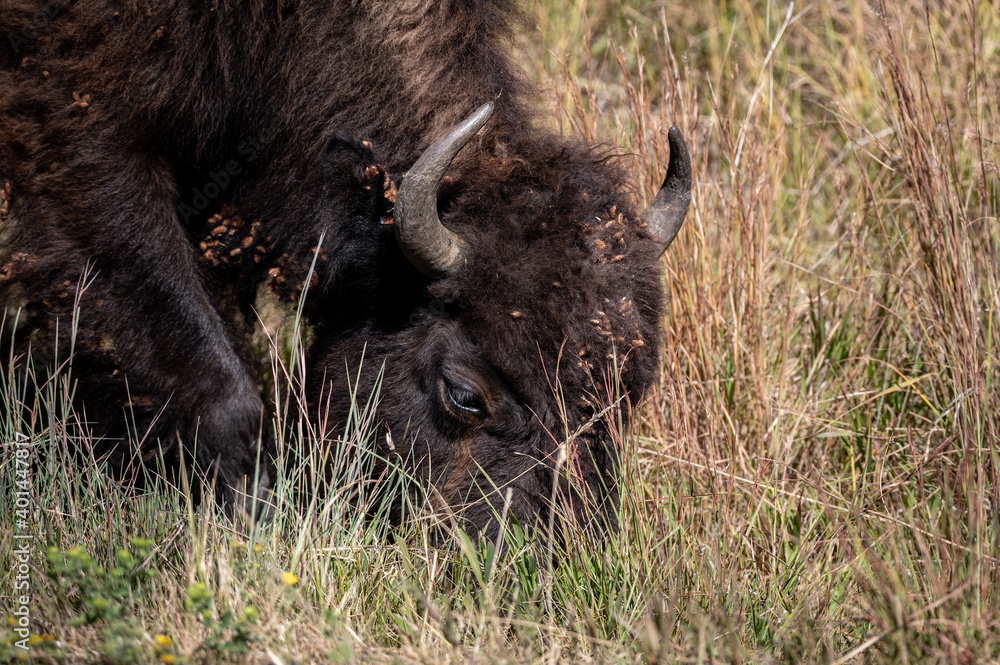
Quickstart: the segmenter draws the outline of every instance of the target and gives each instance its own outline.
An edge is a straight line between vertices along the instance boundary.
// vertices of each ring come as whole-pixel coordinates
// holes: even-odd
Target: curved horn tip
[[[675,126],[671,126],[668,132],[668,141],[670,148],[670,153],[667,173],[663,184],[665,188],[669,182],[674,186],[680,185],[691,191],[692,175],[689,153],[681,131]]]
[[[668,130],[668,142],[670,146],[670,153],[666,177],[660,190],[640,217],[648,224],[650,234],[656,237],[660,250],[660,255],[665,252],[676,236],[685,218],[691,200],[692,174],[689,154],[681,132],[675,125]]]
[[[437,214],[437,190],[442,177],[457,154],[489,120],[496,106],[491,101],[482,105],[473,113],[436,140],[424,152],[405,176],[397,194],[395,205],[395,232],[398,244],[411,263],[430,278],[440,278],[455,270],[462,262],[466,249],[464,240],[443,226]]]
[[[495,106],[492,100],[482,105],[468,117],[443,136],[433,143],[428,152],[434,154],[440,150],[444,149],[452,153],[452,159],[471,138],[476,135],[489,120],[494,112]],[[421,163],[422,155],[415,167]]]
[[[495,105],[494,101],[488,101],[479,107],[469,118],[466,122],[473,123],[479,123],[480,128],[491,117],[495,109]]]

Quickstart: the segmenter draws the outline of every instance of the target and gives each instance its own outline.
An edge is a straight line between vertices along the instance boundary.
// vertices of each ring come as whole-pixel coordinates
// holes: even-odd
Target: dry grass
[[[669,306],[663,381],[638,445],[645,476],[664,482],[669,496],[662,510],[684,535],[666,555],[683,596],[717,599],[701,603],[708,613],[721,608],[744,649],[802,641],[809,659],[846,654],[968,662],[997,657],[1000,394],[992,374],[999,355],[993,338],[998,318],[997,129],[1000,31],[996,3],[829,3],[804,6],[737,2],[692,9],[640,5],[622,12],[634,22],[626,42],[638,45],[583,64],[561,61],[554,79],[566,93],[554,101],[567,123],[591,137],[623,143],[635,156],[647,198],[666,162],[665,127],[674,122],[694,141],[697,180],[693,215],[666,259]],[[622,27],[606,18],[601,28],[622,39]]]
[[[562,129],[620,146],[635,163],[640,199],[651,197],[667,164],[666,127],[680,125],[693,151],[696,190],[689,219],[664,261],[668,307],[662,377],[631,440],[623,534],[600,553],[576,542],[554,567],[517,541],[503,557],[461,539],[432,548],[423,520],[402,532],[387,532],[352,517],[341,494],[331,494],[306,509],[293,505],[294,485],[312,482],[310,461],[280,480],[278,495],[290,501],[274,523],[245,540],[167,491],[128,498],[91,467],[68,468],[46,454],[35,467],[35,527],[57,563],[33,563],[37,626],[55,636],[31,652],[41,663],[63,655],[68,662],[245,661],[557,662],[562,661],[979,663],[1000,661],[1000,395],[997,380],[1000,274],[1000,5],[955,0],[795,4],[742,1],[708,4],[577,0],[570,6],[545,0],[536,7],[538,30],[524,36],[525,63],[545,88]],[[130,581],[115,613],[75,626],[89,599],[113,596],[116,583],[107,568],[136,535],[155,542],[143,567],[154,575]],[[48,422],[0,424],[0,434],[27,436],[39,450],[71,445],[72,425],[55,418]],[[106,568],[92,588],[80,582],[78,543]],[[13,446],[6,446],[0,488],[10,498]],[[11,540],[2,535],[0,570],[12,570]],[[289,420],[289,449],[309,433]],[[361,404],[355,443],[360,445],[365,417]],[[18,654],[0,643],[0,657]],[[230,627],[215,628],[229,611]]]

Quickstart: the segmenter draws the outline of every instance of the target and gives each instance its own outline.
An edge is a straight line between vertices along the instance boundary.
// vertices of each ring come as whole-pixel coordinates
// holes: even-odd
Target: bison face
[[[442,201],[440,184],[455,155],[489,118],[489,104],[426,151],[404,178],[396,199],[393,250],[405,255],[378,265],[388,282],[379,292],[407,291],[417,281],[419,294],[408,302],[398,297],[389,308],[397,317],[379,315],[377,306],[340,333],[325,339],[313,377],[322,377],[332,422],[346,423],[352,408],[348,395],[379,389],[377,446],[380,458],[399,460],[428,493],[432,504],[459,513],[465,528],[495,537],[503,514],[529,528],[555,507],[582,526],[597,531],[614,526],[622,426],[627,426],[630,407],[640,399],[657,373],[662,301],[658,258],[683,221],[690,194],[690,169],[686,150],[676,130],[671,130],[672,160],[664,188],[641,218],[631,213],[621,193],[621,174],[587,147],[557,145],[534,153],[548,157],[536,163],[510,162],[483,148],[451,167],[451,192]]]
[[[432,506],[440,512],[458,514],[465,529],[495,537],[503,514],[527,527],[547,515],[554,501],[581,525],[602,528],[613,525],[619,451],[600,413],[609,402],[602,389],[579,369],[572,373],[553,366],[547,381],[544,362],[529,338],[510,347],[478,325],[469,325],[469,317],[448,307],[438,315],[429,309],[423,321],[397,334],[371,335],[362,351],[353,336],[327,350],[325,363],[333,422],[346,423],[352,404],[341,396],[379,392],[375,437],[379,459],[373,477],[383,477],[386,462],[398,464],[420,484]],[[590,388],[567,401],[582,377]]]
[[[490,525],[494,508],[499,516],[507,489],[514,493],[509,502],[512,513],[523,520],[541,507],[534,504],[543,487],[533,471],[537,461],[540,430],[538,417],[504,372],[481,353],[476,341],[463,331],[461,325],[446,314],[431,316],[412,328],[368,346],[363,360],[355,356],[367,386],[374,387],[377,373],[384,368],[379,393],[379,458],[399,462],[423,483],[434,506],[463,512],[464,518],[474,529]]]

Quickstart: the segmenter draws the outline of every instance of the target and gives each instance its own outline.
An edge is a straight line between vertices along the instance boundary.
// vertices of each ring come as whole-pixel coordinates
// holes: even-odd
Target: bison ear
[[[441,224],[437,209],[439,184],[450,164],[458,153],[486,123],[492,115],[494,106],[492,102],[487,102],[461,123],[434,142],[421,156],[405,176],[397,194],[394,213],[396,238],[400,248],[414,266],[430,278],[440,278],[454,271],[461,263],[466,248],[464,240]]]
[[[692,175],[689,153],[680,131],[677,127],[671,127],[668,132],[668,139],[670,147],[670,155],[667,174],[662,187],[648,207],[640,216],[648,225],[650,234],[656,238],[660,248],[658,255],[662,255],[676,236],[684,221],[691,199]]]

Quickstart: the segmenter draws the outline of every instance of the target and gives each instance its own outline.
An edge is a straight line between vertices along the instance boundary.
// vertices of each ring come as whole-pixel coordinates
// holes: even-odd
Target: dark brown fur
[[[97,431],[120,437],[127,394],[142,396],[147,420],[163,408],[152,433],[163,440],[199,440],[199,462],[234,487],[254,472],[262,405],[239,331],[219,314],[224,296],[235,290],[246,314],[257,284],[267,281],[283,297],[297,299],[318,239],[324,237],[309,306],[320,334],[309,370],[317,403],[330,399],[332,422],[343,422],[350,406],[345,367],[362,367],[362,390],[372,388],[384,364],[380,415],[400,454],[452,507],[463,507],[468,525],[493,533],[507,493],[512,517],[526,523],[547,512],[551,498],[566,503],[581,521],[613,524],[619,453],[598,411],[609,402],[636,403],[656,373],[661,301],[656,249],[629,204],[624,172],[601,150],[536,128],[527,84],[505,54],[518,15],[514,2],[475,0],[348,1],[333,3],[79,0],[42,11],[36,3],[2,0],[0,22],[14,36],[0,60],[0,185],[10,181],[14,199],[0,226],[0,287],[9,304],[27,302],[37,329],[68,324],[76,288],[86,271],[75,370],[81,379],[81,398]],[[497,104],[493,118],[453,164],[438,200],[443,223],[468,241],[472,253],[457,272],[432,283],[410,266],[396,246],[390,223],[395,184],[429,143],[489,99]],[[446,397],[458,382],[478,394],[487,415],[457,414]]]

